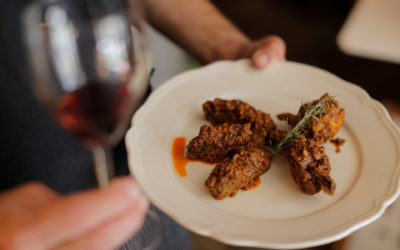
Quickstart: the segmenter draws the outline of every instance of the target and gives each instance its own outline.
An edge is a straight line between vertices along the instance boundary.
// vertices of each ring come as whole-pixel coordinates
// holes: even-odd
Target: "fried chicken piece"
[[[328,156],[325,153],[324,147],[316,144],[313,141],[306,138],[304,134],[300,134],[300,136],[294,140],[282,150],[282,154],[288,159],[291,173],[296,183],[303,193],[311,195],[317,193],[322,189],[326,193],[333,196],[336,186],[335,181],[330,176],[330,164]]]
[[[319,99],[305,104],[300,107],[297,115],[286,113],[279,114],[278,119],[283,120],[287,120],[290,125],[296,126],[305,115],[307,109],[313,107],[320,101],[324,101],[319,114],[316,114],[317,118],[306,124],[302,129],[300,134],[285,146],[281,152],[288,159],[291,172],[295,181],[303,193],[308,194],[313,194],[318,193],[321,189],[329,195],[333,195],[336,185],[334,181],[330,176],[330,165],[328,156],[325,153],[324,147],[319,145],[324,143],[335,135],[339,130],[343,122],[345,114],[344,109],[340,108],[340,104],[326,93]],[[274,140],[279,136],[283,137],[284,132],[276,130]]]
[[[239,123],[237,124],[251,123],[251,128],[253,132],[253,136],[252,140],[254,145],[259,146],[265,145],[265,139],[268,135],[271,130],[276,128],[276,127],[270,115],[261,111],[256,109],[250,105],[242,101],[238,100],[225,100],[216,98],[214,101],[208,101],[203,104],[203,111],[206,118],[208,120],[213,124],[228,123]]]
[[[227,157],[232,155],[238,152],[250,142],[253,134],[250,123],[243,124],[233,124],[223,123],[225,124],[213,125],[214,126],[205,125],[201,126],[199,135],[191,140],[187,146],[187,156],[192,159],[202,160],[211,163],[216,163],[220,162]]]
[[[215,167],[212,171],[205,183],[214,199],[223,199],[227,197],[234,197],[240,189],[246,189],[255,185],[258,178],[270,168],[272,155],[269,151],[258,148],[251,148],[242,150],[231,158],[227,158]]]
[[[318,119],[314,119],[312,123],[306,125],[304,129],[307,130],[306,137],[311,140],[316,144],[322,144],[331,138],[334,137],[341,127],[345,116],[345,112],[343,108],[340,108],[339,102],[329,97],[328,93],[325,93],[320,99],[312,101],[311,103],[307,103],[301,106],[299,110],[297,116],[289,113],[282,113],[277,116],[279,120],[288,120],[290,125],[295,126],[304,116],[308,106],[311,104],[315,104],[319,101],[325,99],[325,104],[323,108],[322,107],[322,112]]]

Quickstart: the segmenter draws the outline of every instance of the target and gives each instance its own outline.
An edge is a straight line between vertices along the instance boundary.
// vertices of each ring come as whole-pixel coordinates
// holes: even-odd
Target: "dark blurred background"
[[[256,39],[268,34],[275,34],[281,36],[287,43],[287,59],[313,65],[329,71],[348,81],[355,83],[362,87],[374,98],[382,100],[400,101],[398,89],[400,85],[400,65],[375,60],[365,59],[347,55],[340,51],[336,43],[336,37],[351,9],[355,1],[345,0],[303,0],[299,1],[287,0],[213,0],[220,10],[247,35],[251,38]]]

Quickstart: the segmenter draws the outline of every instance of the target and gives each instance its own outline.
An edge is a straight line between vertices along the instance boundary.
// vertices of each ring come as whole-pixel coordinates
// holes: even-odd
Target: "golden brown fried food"
[[[212,126],[205,125],[201,126],[199,135],[191,140],[187,146],[187,156],[192,159],[202,160],[211,163],[216,163],[220,162],[227,157],[232,155],[238,152],[248,144],[251,140],[253,132],[250,130],[251,125],[250,123],[244,124],[231,124],[226,123]]]
[[[204,115],[214,126],[203,125],[200,130],[199,136],[193,139],[187,147],[189,158],[202,160],[213,163],[220,162],[212,171],[205,183],[213,197],[217,199],[222,199],[235,196],[240,189],[246,189],[256,184],[257,178],[269,169],[273,154],[266,147],[272,147],[288,159],[291,173],[296,183],[304,194],[316,194],[322,190],[329,195],[334,195],[336,185],[334,180],[330,177],[330,163],[324,147],[319,145],[336,135],[344,120],[344,109],[340,108],[340,104],[326,93],[321,98],[301,106],[297,116],[286,112],[277,116],[281,120],[285,120],[296,128],[288,132],[277,129],[269,114],[260,111],[248,104],[239,100],[227,100],[217,99],[205,102],[203,106]]]
[[[285,120],[294,127],[283,139],[284,132],[277,130],[272,133],[272,139],[276,142],[279,136],[283,138],[277,147],[279,149],[284,149],[280,152],[288,159],[291,172],[295,181],[303,193],[308,194],[313,194],[318,193],[321,189],[328,194],[333,195],[336,186],[334,181],[330,176],[330,165],[328,156],[325,153],[325,148],[319,144],[324,143],[338,132],[344,120],[344,109],[340,108],[339,102],[335,100],[326,93],[319,99],[303,105],[300,108],[297,115],[286,113],[279,114],[277,119]]]
[[[231,158],[227,158],[215,167],[212,171],[205,183],[214,199],[223,199],[227,197],[234,197],[239,190],[248,188],[255,185],[258,178],[261,175],[269,169],[271,162],[272,155],[269,151],[258,148],[252,148],[243,150],[236,154]]]
[[[345,116],[345,112],[343,108],[340,108],[340,105],[338,101],[332,98],[326,93],[319,99],[305,104],[301,106],[299,110],[297,116],[289,113],[283,113],[278,115],[278,119],[283,120],[288,120],[289,124],[295,126],[304,116],[307,109],[310,105],[314,105],[321,100],[326,100],[321,113],[317,115],[318,119],[315,119],[310,123],[305,126],[304,130],[308,132],[305,134],[307,138],[311,140],[316,144],[322,144],[331,138],[334,137],[341,127]]]
[[[305,135],[301,133],[299,137],[291,141],[282,151],[283,155],[288,159],[291,173],[296,183],[303,193],[311,195],[317,193],[322,189],[326,193],[333,196],[336,186],[335,182],[330,176],[330,164],[328,156],[325,153],[324,147],[315,144],[304,136]]]
[[[205,116],[212,124],[229,123],[233,124],[234,123],[238,124],[251,123],[251,128],[253,132],[253,136],[252,140],[254,145],[259,146],[265,145],[265,138],[267,137],[271,130],[276,128],[276,127],[270,115],[261,111],[256,109],[250,105],[242,101],[238,100],[225,100],[216,98],[214,101],[208,101],[203,104],[203,111]]]

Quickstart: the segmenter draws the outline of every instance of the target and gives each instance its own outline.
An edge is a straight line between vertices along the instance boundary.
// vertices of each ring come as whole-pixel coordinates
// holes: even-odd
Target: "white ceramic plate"
[[[218,62],[202,68],[186,72],[168,81],[154,92],[133,118],[133,125],[126,137],[128,149],[130,169],[154,204],[185,227],[195,232],[232,245],[279,248],[303,248],[328,243],[341,238],[378,218],[389,204],[393,202],[399,193],[400,159],[400,133],[381,104],[369,97],[367,93],[355,85],[348,83],[329,73],[314,67],[292,62],[279,63],[262,72],[251,68],[247,60],[233,62]],[[201,125],[207,123],[202,114],[201,103],[216,97],[228,99],[238,98],[272,115],[278,126],[284,125],[275,118],[279,112],[296,112],[301,103],[318,98],[326,92],[335,96],[347,112],[345,121],[337,136],[347,139],[341,153],[337,153],[330,143],[326,143],[326,152],[329,156],[332,168],[331,173],[337,184],[336,194],[332,197],[322,193],[311,196],[302,194],[292,179],[286,160],[279,156],[274,158],[270,170],[261,177],[261,185],[254,190],[238,193],[235,198],[220,200],[213,199],[203,183],[212,169],[209,165],[191,162],[187,166],[188,177],[183,178],[178,176],[172,163],[171,150],[173,138],[184,135],[188,140],[197,135]]]

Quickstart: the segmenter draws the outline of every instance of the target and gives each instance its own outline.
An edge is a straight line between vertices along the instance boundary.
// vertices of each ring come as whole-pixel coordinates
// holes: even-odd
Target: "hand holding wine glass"
[[[7,191],[0,193],[0,217],[3,218],[0,227],[0,249],[115,249],[130,238],[132,234],[140,229],[148,206],[148,202],[141,193],[137,183],[130,177],[115,178],[106,188],[80,192],[69,195],[62,195],[37,182],[30,182]]]
[[[106,187],[113,176],[113,161],[111,153],[112,147],[119,141],[126,130],[133,112],[142,102],[148,88],[148,67],[146,44],[142,23],[142,12],[136,1],[129,2],[122,0],[42,0],[34,3],[27,8],[23,15],[30,65],[33,76],[33,88],[40,100],[62,127],[74,135],[82,144],[93,152],[96,177],[100,187]],[[145,245],[152,249],[159,239],[159,220],[154,214],[150,213],[147,219],[150,223],[154,234]]]

